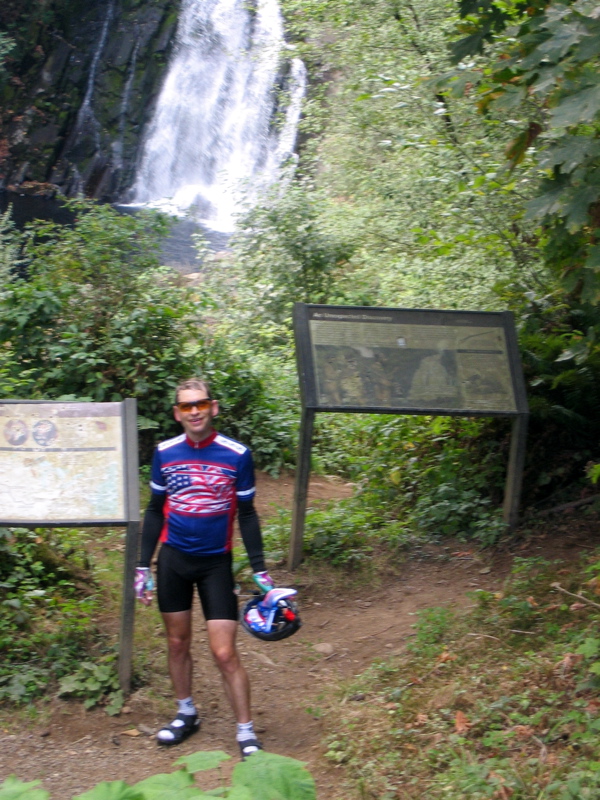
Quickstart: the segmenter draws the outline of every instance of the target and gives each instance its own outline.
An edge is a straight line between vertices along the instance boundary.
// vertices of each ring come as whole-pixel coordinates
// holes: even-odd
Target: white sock
[[[184,699],[178,699],[178,712],[189,716],[197,714],[197,711],[195,705],[191,696]]]
[[[253,721],[246,723],[237,723],[237,733],[236,738],[238,742],[241,742],[257,738],[253,727]]]
[[[177,699],[178,707],[178,713],[184,714],[188,716],[192,716],[197,714],[197,711],[191,696],[182,700]],[[171,730],[160,730],[156,737],[161,741],[172,741],[175,737]],[[182,720],[178,719],[174,719],[170,724],[173,728],[183,727],[186,723]]]

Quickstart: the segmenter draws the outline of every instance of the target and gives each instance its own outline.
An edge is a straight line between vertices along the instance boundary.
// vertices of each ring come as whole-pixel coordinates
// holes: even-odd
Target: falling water
[[[183,0],[175,50],[145,142],[133,193],[134,203],[156,206],[178,215],[190,214],[212,230],[232,231],[237,214],[245,203],[251,202],[276,179],[279,166],[292,155],[305,80],[304,67],[299,59],[289,59],[283,37],[282,20],[276,0],[258,0],[256,7],[250,8],[247,0]],[[286,92],[281,90],[282,77],[287,62]]]
[[[76,143],[82,135],[87,132],[88,127],[91,126],[93,133],[96,148],[100,149],[99,124],[94,113],[92,102],[98,65],[101,56],[106,42],[109,26],[112,20],[114,12],[114,0],[111,0],[107,5],[105,18],[103,24],[97,47],[94,53],[88,76],[85,94],[81,105],[78,112],[75,130]]]

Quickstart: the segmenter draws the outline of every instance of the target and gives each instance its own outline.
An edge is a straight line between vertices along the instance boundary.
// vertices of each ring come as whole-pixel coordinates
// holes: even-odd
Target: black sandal
[[[200,726],[200,721],[197,715],[186,715],[179,712],[173,722],[165,726],[159,730],[156,736],[158,744],[166,746],[176,745],[182,742],[192,734],[199,730]],[[162,733],[172,734],[172,738],[161,738]]]
[[[263,748],[259,741],[254,738],[238,742],[240,748],[242,760],[246,760],[246,758],[252,755],[259,750],[262,750]]]

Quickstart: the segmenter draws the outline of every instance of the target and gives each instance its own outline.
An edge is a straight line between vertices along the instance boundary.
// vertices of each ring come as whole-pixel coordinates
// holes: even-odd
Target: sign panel
[[[356,411],[373,412],[500,415],[527,413],[527,408],[513,321],[511,313],[447,311],[324,306],[297,304],[295,319],[296,341],[304,405],[321,411]]]
[[[123,524],[128,520],[123,403],[36,402],[0,401],[0,524],[92,524],[96,523]]]

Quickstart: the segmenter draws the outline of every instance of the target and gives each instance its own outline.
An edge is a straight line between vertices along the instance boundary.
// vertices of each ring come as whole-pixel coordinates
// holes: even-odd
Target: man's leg
[[[168,662],[169,670],[179,707],[179,712],[176,718],[169,724],[159,730],[157,736],[158,744],[169,745],[177,744],[199,729],[200,723],[191,696],[192,672],[192,662],[190,649],[191,639],[191,610],[177,612],[162,612],[167,637],[168,649]]]
[[[168,666],[176,697],[180,700],[190,697],[192,692],[192,660],[190,651],[192,630],[191,625],[192,614],[190,609],[186,611],[163,613],[162,615],[167,637],[168,653]]]
[[[207,621],[207,628],[211,652],[221,674],[225,691],[238,723],[249,723],[251,719],[250,710],[250,686],[248,676],[240,660],[236,647],[237,621],[213,619]]]

